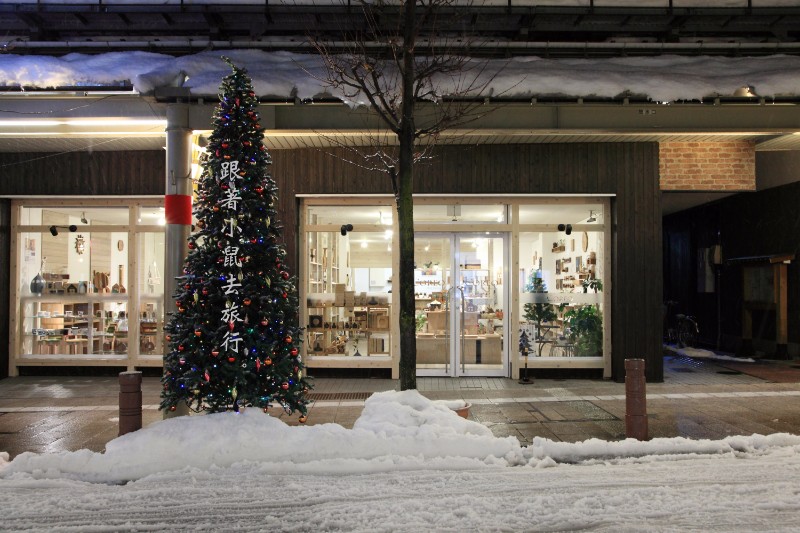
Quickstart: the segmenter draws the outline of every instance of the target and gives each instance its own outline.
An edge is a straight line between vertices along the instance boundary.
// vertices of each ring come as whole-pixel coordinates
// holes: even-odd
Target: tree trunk
[[[413,178],[413,161],[415,137],[414,108],[414,52],[416,28],[415,9],[416,0],[405,1],[402,55],[402,111],[398,139],[399,144],[397,205],[399,241],[399,287],[395,287],[395,293],[399,293],[400,303],[399,319],[400,331],[400,352],[399,373],[401,390],[416,389],[416,340],[415,317],[414,276]]]

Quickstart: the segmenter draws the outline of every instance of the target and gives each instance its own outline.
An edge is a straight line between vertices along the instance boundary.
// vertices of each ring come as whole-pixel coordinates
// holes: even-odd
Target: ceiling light
[[[366,241],[362,241],[361,244],[361,248],[367,248],[368,246],[367,242]]]
[[[81,223],[86,224],[88,224],[88,221],[85,216],[85,212],[82,212],[81,218],[80,219]]]
[[[590,210],[590,214],[589,218],[587,218],[586,222],[589,223],[596,222],[597,219],[596,218],[594,215],[593,210]]]

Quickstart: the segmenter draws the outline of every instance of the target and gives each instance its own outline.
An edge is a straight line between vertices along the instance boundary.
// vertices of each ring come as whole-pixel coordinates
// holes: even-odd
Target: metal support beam
[[[191,138],[192,132],[189,126],[189,107],[186,103],[170,104],[167,109],[166,149],[167,165],[165,207],[166,226],[165,230],[164,309],[169,312],[175,309],[174,295],[178,282],[176,278],[182,275],[184,263],[186,257],[187,243],[191,228],[191,198],[192,192],[191,169]],[[182,403],[175,412],[165,411],[164,418],[188,414],[188,409]],[[164,346],[168,346],[165,339]]]

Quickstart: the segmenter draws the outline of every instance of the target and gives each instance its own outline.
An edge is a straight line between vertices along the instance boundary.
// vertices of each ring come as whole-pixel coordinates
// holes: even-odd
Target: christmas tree
[[[525,330],[521,330],[518,347],[519,351],[522,355],[527,357],[529,353],[531,348],[531,344],[526,331]]]
[[[299,351],[298,300],[295,283],[284,264],[285,250],[278,240],[281,228],[277,222],[277,188],[266,168],[272,162],[263,143],[263,135],[257,110],[258,101],[247,73],[224,58],[234,71],[222,80],[220,96],[194,206],[197,230],[188,240],[188,254],[175,296],[177,306],[166,327],[168,346],[165,362],[161,408],[172,410],[182,401],[195,410],[236,411],[245,406],[267,407],[277,404],[289,413],[300,411],[300,422],[305,422],[308,385]]]

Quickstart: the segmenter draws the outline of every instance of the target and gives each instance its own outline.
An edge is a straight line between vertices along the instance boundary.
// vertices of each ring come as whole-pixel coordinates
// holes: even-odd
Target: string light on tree
[[[285,247],[279,242],[280,227],[277,223],[277,188],[266,169],[272,160],[263,144],[263,134],[257,109],[258,101],[247,73],[224,58],[234,71],[222,80],[219,101],[193,211],[198,231],[189,238],[184,272],[175,295],[177,312],[172,313],[166,328],[169,349],[165,357],[161,408],[171,410],[182,402],[197,411],[238,411],[247,406],[263,408],[278,405],[290,413],[300,411],[302,423],[306,420],[308,383],[299,351],[298,300],[295,282],[284,265]]]

